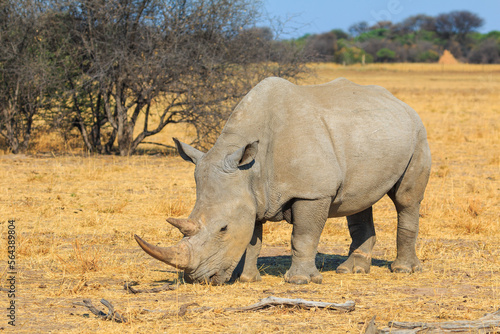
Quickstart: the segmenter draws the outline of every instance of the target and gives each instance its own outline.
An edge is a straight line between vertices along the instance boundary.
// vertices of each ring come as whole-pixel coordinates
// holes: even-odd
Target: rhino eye
[[[220,232],[225,232],[226,231],[228,226],[226,225],[220,229]]]

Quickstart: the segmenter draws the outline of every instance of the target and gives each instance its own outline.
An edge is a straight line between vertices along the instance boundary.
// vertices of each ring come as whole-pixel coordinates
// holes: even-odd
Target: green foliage
[[[383,28],[377,28],[379,29],[374,29],[367,32],[361,34],[353,40],[357,42],[364,42],[371,39],[383,39],[387,37],[389,32],[389,29]]]
[[[378,60],[382,62],[390,62],[395,60],[396,56],[396,52],[387,48],[383,48],[379,50],[378,50],[376,54]]]
[[[429,50],[419,54],[417,57],[417,61],[420,62],[435,62],[439,59],[439,55],[436,51],[432,50]]]
[[[425,41],[434,42],[438,41],[439,39],[435,31],[420,30],[419,32],[418,30],[418,39],[421,40]]]
[[[485,37],[485,39],[493,38],[500,42],[500,31],[492,31],[484,35]]]

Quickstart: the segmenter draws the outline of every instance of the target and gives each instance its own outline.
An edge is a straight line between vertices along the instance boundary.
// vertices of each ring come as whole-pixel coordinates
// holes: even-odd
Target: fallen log
[[[389,322],[388,327],[379,330],[375,328],[375,332],[373,326],[368,326],[364,334],[378,333],[405,334],[415,334],[423,331],[427,334],[448,333],[500,333],[500,309],[493,313],[489,313],[477,320],[463,321],[429,322],[431,323],[419,322]]]
[[[104,299],[101,299],[101,303],[108,308],[108,313],[104,313],[104,312],[94,307],[90,299],[83,299],[83,302],[74,302],[73,304],[75,305],[87,307],[89,310],[91,312],[99,318],[105,320],[109,320],[114,321],[118,323],[126,323],[127,319],[114,310],[114,306],[108,301]]]
[[[310,301],[302,299],[291,299],[269,296],[269,297],[262,299],[257,303],[248,306],[237,308],[226,308],[222,311],[233,312],[241,312],[254,311],[274,306],[297,307],[304,309],[320,308],[324,309],[337,310],[347,312],[354,310],[355,306],[355,301],[350,301],[340,304],[324,302]],[[216,310],[212,307],[203,307],[189,308],[192,306],[200,306],[196,303],[188,303],[181,306],[178,312],[166,312],[163,310],[155,310],[143,309],[143,312],[165,312],[164,318],[172,316],[185,316],[188,312],[199,313]]]
[[[124,289],[128,292],[133,294],[144,293],[156,293],[164,291],[168,291],[177,289],[177,286],[172,284],[168,283],[165,284],[160,287],[148,289],[137,289],[132,287],[138,285],[138,283],[134,281],[135,282],[125,282],[124,285]]]
[[[266,308],[273,306],[297,307],[305,309],[319,308],[326,309],[343,311],[348,312],[354,310],[355,306],[355,301],[348,301],[341,304],[324,302],[310,301],[302,299],[292,299],[269,296],[269,297],[262,299],[257,303],[248,306],[237,308],[226,308],[225,311],[234,312],[240,312],[253,311]]]

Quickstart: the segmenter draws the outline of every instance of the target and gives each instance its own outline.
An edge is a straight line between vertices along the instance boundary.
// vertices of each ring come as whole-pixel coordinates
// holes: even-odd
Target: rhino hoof
[[[402,267],[394,267],[393,269],[392,267],[392,272],[397,273],[410,273],[412,272],[410,268]]]
[[[242,274],[239,279],[241,283],[242,282],[257,282],[263,280],[258,272],[256,275],[251,276]]]
[[[299,285],[307,284],[310,282],[310,278],[302,275],[294,275],[296,276],[291,276],[293,277],[286,278],[286,282]]]
[[[410,268],[411,267],[401,266],[393,266],[395,267],[391,267],[392,272],[397,273],[410,273],[421,272],[422,270],[421,266],[414,266]]]
[[[353,272],[350,269],[344,266],[339,266],[338,268],[337,266],[336,273],[341,274],[347,274]]]
[[[336,272],[340,274],[354,273],[357,274],[366,274],[370,272],[371,262],[371,257],[363,254],[357,253],[352,253],[348,258],[348,259],[337,267]]]
[[[312,282],[317,284],[321,284],[322,282],[323,277],[320,273],[316,275],[312,276],[299,275],[295,275],[290,277],[285,277],[285,281],[289,283],[294,284],[300,285],[307,284],[310,282]]]
[[[322,284],[322,281],[323,277],[320,273],[319,275],[313,276],[311,277],[311,281],[314,283],[318,284]]]
[[[344,266],[340,266],[336,268],[336,273],[341,274],[347,274],[351,273],[358,274],[366,274],[369,272],[369,268],[367,272],[367,270],[366,268],[359,266],[353,266],[355,267],[351,270],[348,268]]]
[[[365,274],[368,272],[365,269],[365,268],[359,266],[355,266],[353,269],[353,273],[358,274]]]
[[[419,260],[415,259],[410,261],[402,261],[397,259],[391,264],[390,268],[392,272],[397,273],[409,273],[420,272],[422,271],[422,267]]]

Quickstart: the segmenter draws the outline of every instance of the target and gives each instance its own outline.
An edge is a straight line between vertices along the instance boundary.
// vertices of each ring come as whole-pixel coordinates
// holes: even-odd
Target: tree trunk
[[[131,150],[133,138],[133,127],[131,127],[127,124],[125,122],[125,124],[121,130],[121,132],[119,127],[118,134],[118,148],[121,156],[127,156],[132,154],[133,150]]]
[[[116,139],[117,131],[118,130],[114,129],[113,130],[110,136],[110,137],[104,147],[104,152],[107,154],[111,154],[111,153],[113,149],[113,145]]]
[[[19,151],[23,152],[27,151],[29,143],[31,138],[31,134],[33,122],[33,118],[37,110],[38,109],[34,108],[27,113],[24,127],[25,127],[24,131],[23,140],[21,144],[20,145]]]
[[[92,103],[91,110],[92,108],[93,120],[91,135],[92,145],[96,152],[103,153],[103,149],[101,141],[101,127],[106,123],[102,121],[106,118],[100,113],[101,109],[102,99],[101,94],[98,94],[96,105]]]
[[[90,143],[86,127],[80,114],[77,111],[77,115],[73,121],[74,126],[77,127],[80,132],[82,136],[82,138],[86,147],[89,152],[93,152],[93,145]]]
[[[13,154],[18,154],[19,152],[19,143],[17,139],[17,138],[9,136],[8,141],[9,146]]]

